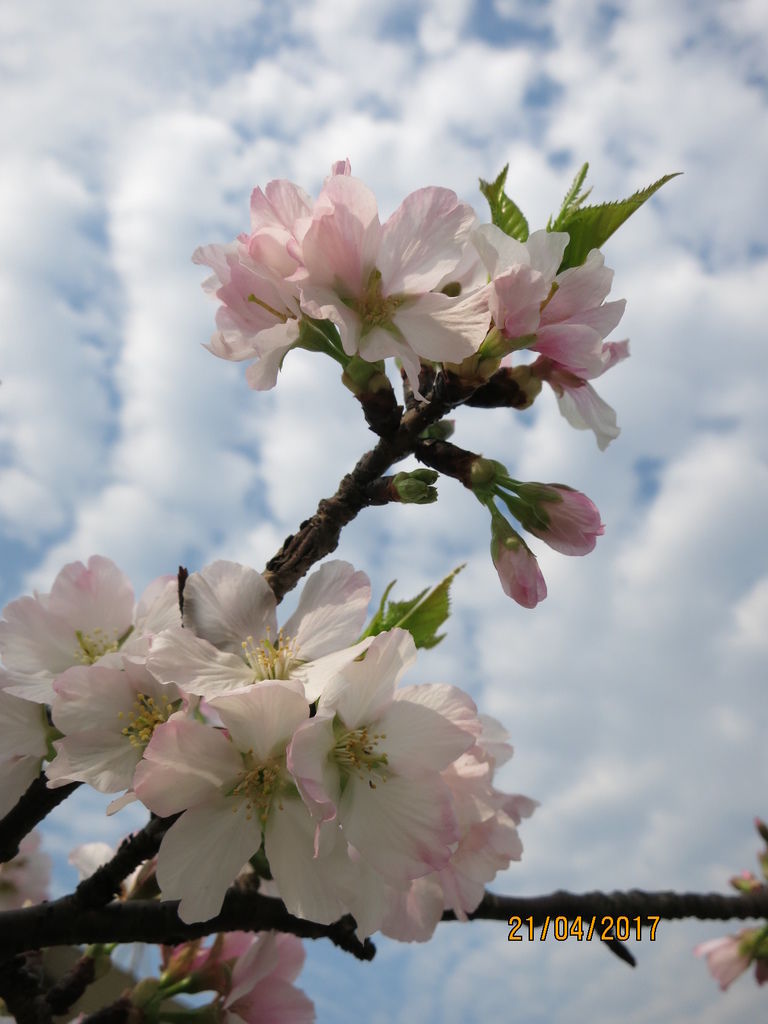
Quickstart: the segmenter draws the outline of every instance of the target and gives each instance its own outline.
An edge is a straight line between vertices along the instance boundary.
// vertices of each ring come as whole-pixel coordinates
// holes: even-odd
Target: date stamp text
[[[605,941],[617,940],[622,942],[632,939],[641,940],[646,937],[655,942],[657,926],[660,920],[659,916],[616,916],[610,915],[585,917],[579,916],[569,920],[566,916],[560,915],[553,917],[548,914],[538,926],[533,916],[526,917],[514,916],[510,917],[508,923],[510,927],[508,941],[535,941],[535,930],[540,927],[539,941],[545,941],[548,937],[560,942],[572,939],[579,941],[590,941],[594,939]]]

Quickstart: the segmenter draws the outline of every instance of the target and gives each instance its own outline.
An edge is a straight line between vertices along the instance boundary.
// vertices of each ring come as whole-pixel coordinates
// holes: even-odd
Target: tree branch
[[[355,936],[355,920],[349,915],[330,925],[323,925],[297,918],[290,914],[280,900],[233,888],[228,892],[221,913],[211,920],[187,925],[177,915],[178,901],[132,900],[112,903],[103,908],[81,910],[72,896],[33,907],[6,912],[0,915],[0,958],[6,959],[27,949],[52,946],[121,942],[148,942],[174,945],[216,932],[277,930],[310,939],[327,938],[340,948],[362,960],[372,960],[376,949],[367,938],[363,943]]]
[[[93,908],[103,906],[119,893],[122,881],[142,863],[155,855],[165,834],[180,815],[165,818],[153,817],[144,828],[124,839],[113,858],[80,883],[70,898],[80,908]]]
[[[178,903],[140,900],[113,903],[99,909],[82,909],[74,896],[0,915],[0,957],[6,959],[25,950],[45,946],[119,942],[139,942],[176,944],[217,932],[274,930],[291,933],[303,938],[327,938],[342,949],[362,960],[372,960],[375,949],[369,939],[362,942],[355,936],[355,923],[350,914],[328,926],[293,917],[279,900],[234,887],[228,891],[221,913],[207,922],[184,924],[177,916]],[[535,897],[501,896],[487,892],[479,907],[468,918],[509,921],[509,917],[532,918],[535,927],[542,926],[547,918],[563,917],[569,921],[582,917],[586,926],[595,917],[597,930],[623,916],[642,919],[647,927],[652,918],[667,920],[693,917],[701,920],[768,919],[768,889],[734,895],[640,891],[574,894],[562,891]],[[453,911],[445,911],[443,921],[456,920]]]
[[[618,916],[639,917],[645,921],[657,917],[664,920],[695,918],[701,920],[768,919],[768,887],[754,892],[726,895],[715,893],[678,893],[671,891],[648,891],[637,890],[575,894],[560,890],[547,895],[530,897],[502,896],[487,892],[477,909],[467,916],[471,919],[505,920],[517,916],[525,920],[532,916],[535,927],[543,925],[546,919],[561,916],[571,921],[579,917],[590,920],[596,917],[598,925],[603,917],[615,920]],[[444,921],[457,919],[451,910],[443,914]]]
[[[7,862],[17,854],[21,840],[30,832],[54,809],[82,784],[77,782],[51,789],[47,788],[45,775],[42,771],[37,779],[33,781],[14,807],[0,822],[0,863]]]
[[[296,585],[314,563],[333,551],[337,547],[341,530],[364,508],[372,503],[368,487],[392,465],[413,452],[421,433],[429,426],[444,416],[452,406],[436,385],[428,396],[427,402],[409,410],[404,414],[396,431],[380,439],[376,446],[361,457],[351,472],[342,479],[335,496],[321,500],[314,515],[302,523],[297,533],[287,537],[280,550],[267,562],[263,575],[278,601]]]

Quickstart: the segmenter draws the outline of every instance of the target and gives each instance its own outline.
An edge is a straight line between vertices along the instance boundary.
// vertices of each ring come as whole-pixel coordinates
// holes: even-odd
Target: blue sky
[[[229,240],[247,227],[251,187],[284,176],[315,192],[333,160],[345,157],[376,193],[385,216],[407,193],[427,184],[450,186],[485,216],[476,184],[510,162],[509,189],[534,227],[543,225],[585,159],[597,201],[622,197],[669,171],[684,171],[605,245],[606,260],[616,270],[611,298],[629,299],[617,337],[630,337],[632,357],[597,383],[617,412],[623,435],[602,454],[589,434],[570,430],[547,393],[527,416],[464,409],[457,417],[457,443],[505,462],[519,479],[562,481],[590,494],[602,512],[607,532],[588,559],[568,559],[537,547],[551,596],[532,613],[504,599],[488,558],[488,522],[469,494],[445,479],[437,506],[367,510],[345,533],[338,554],[371,574],[377,594],[395,576],[402,594],[415,592],[462,562],[449,638],[419,662],[414,679],[461,684],[508,726],[517,751],[501,782],[542,802],[523,832],[525,859],[496,882],[498,892],[632,887],[724,890],[729,874],[754,864],[753,814],[765,814],[768,575],[763,511],[768,503],[765,194],[768,19],[759,0],[606,3],[520,0],[333,4],[329,0],[211,5],[200,0],[64,5],[41,0],[1,11],[0,208],[0,601],[49,586],[61,565],[99,552],[115,559],[140,589],[159,574],[225,557],[260,567],[372,441],[330,365],[292,352],[274,393],[251,393],[239,367],[218,362],[203,349],[215,315],[189,256],[199,243]],[[755,1019],[765,998],[748,978],[723,997],[690,949],[728,926],[672,923],[635,949],[640,966],[634,973],[594,946],[550,942],[509,946],[503,925],[444,926],[431,944],[416,948],[382,942],[376,963],[361,966],[327,948],[311,946],[303,981],[323,1021],[487,1021],[495,1015],[530,1021],[720,1022]],[[104,819],[94,800],[62,807],[47,833],[48,848],[59,854],[84,838],[116,838],[134,819]]]

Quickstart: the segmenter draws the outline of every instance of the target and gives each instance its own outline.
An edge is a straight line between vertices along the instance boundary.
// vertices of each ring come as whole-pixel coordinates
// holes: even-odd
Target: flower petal
[[[264,578],[255,570],[233,562],[221,560],[213,563],[188,578],[184,590],[184,625],[218,648],[240,655],[242,642],[251,636],[259,640],[276,631],[275,598]]]
[[[356,640],[362,630],[371,594],[370,582],[365,573],[356,570],[347,562],[336,560],[323,565],[307,579],[301,594],[297,609],[284,625],[283,630],[286,635],[297,638],[298,654],[303,661],[312,660],[350,645]]]
[[[134,779],[134,788],[139,798],[149,809],[162,816],[167,816],[208,800],[215,795],[226,782],[236,776],[242,767],[241,755],[222,732],[201,724],[184,719],[173,719],[156,729],[144,753],[144,758],[137,767]]]
[[[385,295],[431,291],[441,279],[458,265],[475,219],[474,211],[467,204],[459,202],[455,193],[445,188],[427,187],[417,190],[406,197],[382,228],[380,248],[376,264],[382,275],[382,288]]]
[[[231,802],[221,799],[207,805],[187,811],[167,832],[160,846],[157,868],[157,879],[164,900],[181,899],[178,915],[186,923],[208,920],[219,913],[227,890],[239,872],[261,845],[261,830],[257,818],[248,818],[244,803],[234,814]]]

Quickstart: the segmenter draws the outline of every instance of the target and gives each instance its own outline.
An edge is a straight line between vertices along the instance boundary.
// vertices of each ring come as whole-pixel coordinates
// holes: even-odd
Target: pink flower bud
[[[522,500],[533,504],[531,516],[520,520],[527,530],[546,542],[550,547],[566,555],[585,555],[594,549],[597,537],[603,535],[604,529],[598,509],[586,495],[561,484],[547,485],[531,484],[518,487],[518,493]]]
[[[524,607],[533,608],[547,596],[547,588],[535,557],[522,539],[500,515],[494,518],[492,526],[491,555],[505,594]]]

